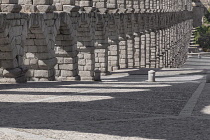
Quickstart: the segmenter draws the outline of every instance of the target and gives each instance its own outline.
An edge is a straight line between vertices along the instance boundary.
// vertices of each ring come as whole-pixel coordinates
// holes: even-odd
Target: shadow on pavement
[[[0,102],[0,126],[3,127],[17,128],[34,129],[44,129],[74,131],[88,133],[103,134],[126,137],[132,137],[152,139],[179,140],[208,140],[210,133],[210,119],[202,119],[195,117],[179,118],[178,115],[194,92],[200,84],[195,82],[177,83],[170,83],[165,82],[155,83],[138,83],[142,80],[131,82],[122,80],[127,77],[122,78],[114,78],[115,80],[111,81],[94,83],[96,82],[60,82],[38,83],[30,83],[18,85],[12,85],[8,84],[4,85],[0,85],[0,98],[9,98],[15,95],[16,99],[11,98],[10,102]],[[40,95],[37,101],[26,100],[28,97]],[[23,101],[19,100],[16,98],[27,98]],[[51,90],[61,90],[59,93]],[[45,98],[49,98],[49,100],[41,100]]]

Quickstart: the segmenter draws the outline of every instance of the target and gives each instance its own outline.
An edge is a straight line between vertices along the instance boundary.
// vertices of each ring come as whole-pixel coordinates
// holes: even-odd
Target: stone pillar
[[[151,34],[151,42],[150,55],[151,59],[150,57],[150,67],[152,68],[156,68],[156,58],[157,60],[156,53],[156,35],[155,31],[152,31]]]
[[[27,82],[26,77],[26,73],[28,69],[24,66],[23,61],[23,56],[24,52],[23,45],[24,45],[23,40],[21,40],[25,34],[25,28],[26,30],[24,23],[25,19],[20,14],[16,14],[20,12],[21,8],[17,1],[1,1],[1,8],[2,12],[7,12],[0,17],[1,24],[0,29],[1,27],[0,34],[0,64],[1,68],[0,71],[0,75],[1,77],[0,82],[18,83],[22,83]],[[19,22],[22,21],[24,22]]]
[[[154,9],[154,0],[150,0],[150,8],[148,9]]]
[[[156,0],[156,9],[161,9],[161,0]]]
[[[66,18],[68,17],[68,14],[66,14],[62,13],[62,21],[60,24],[59,30],[58,30],[55,43],[55,52],[57,60],[58,60],[56,66],[55,65],[56,75],[56,79],[59,80],[77,80],[79,79],[78,72],[78,60],[77,53],[78,55],[77,48],[77,43],[76,30],[73,28],[70,27],[75,26],[71,23],[69,23],[70,19]]]
[[[140,48],[141,54],[141,59],[140,57],[141,61],[141,67],[144,68],[146,67],[146,33],[145,31],[146,27],[146,23],[145,21],[147,17],[145,12],[143,10],[140,17],[140,21],[139,25],[141,36],[140,35],[141,39],[141,45],[140,43],[141,50]]]
[[[102,12],[97,15],[98,17],[98,23],[96,23],[95,38],[95,45],[93,46],[97,47],[95,49],[95,69],[101,71],[101,75],[106,75],[108,72],[108,38],[107,33],[108,35],[107,29],[108,31],[107,25],[108,21],[108,17],[106,17],[106,13],[102,13]]]
[[[150,61],[151,63],[150,59],[151,61],[151,15],[150,10],[145,11],[147,12],[145,16],[146,16],[145,19],[145,26],[146,24],[145,28],[146,42],[146,68],[150,68],[150,63],[151,65]]]
[[[94,8],[89,7],[84,7],[86,6],[91,6],[89,5],[93,2],[91,1],[80,1],[80,4],[83,5],[84,10],[80,15],[80,24],[78,28],[77,35],[77,45],[79,53],[78,56],[79,62],[78,60],[79,71],[79,75],[81,80],[94,80],[95,61],[95,55],[94,48],[95,50],[94,41],[94,36],[95,28],[92,28],[96,26],[95,23],[95,18],[91,16],[94,9]],[[91,20],[88,18],[92,18]]]
[[[117,8],[118,4],[117,6],[117,0],[107,0],[107,8],[110,9],[117,9],[118,7]]]
[[[154,24],[155,28],[154,26],[155,30],[156,40],[156,46],[155,44],[156,48],[156,68],[159,68],[160,64],[160,56],[159,58],[160,52],[160,30],[161,28],[160,19],[161,21],[160,16],[160,11],[158,8],[155,13],[155,26]]]
[[[29,28],[26,35],[26,39],[24,49],[25,50],[24,61],[25,65],[29,68],[29,72],[27,74],[27,78],[32,81],[51,81],[55,80],[55,70],[54,68],[57,62],[54,49],[56,33],[57,29],[55,30],[53,29],[57,28],[55,26],[59,27],[59,24],[57,25],[54,20],[56,16],[52,13],[47,13],[46,15],[48,16],[44,16],[43,14],[38,13],[34,13],[30,15],[30,21],[28,26]],[[37,20],[41,20],[38,23]],[[46,24],[47,23],[52,23],[50,24]]]
[[[94,80],[94,71],[95,65],[94,58],[95,60],[94,53],[94,47],[80,47],[79,50],[78,58],[79,58],[78,64],[79,66],[79,75],[81,80]]]
[[[115,12],[118,12],[116,11],[112,11],[110,10],[111,13],[109,14],[113,17],[109,20],[109,33],[108,40],[109,44],[108,49],[108,70],[111,71],[118,70],[119,68],[119,38],[118,36],[119,32],[118,27],[119,29],[119,14]]]
[[[145,4],[144,2],[145,6],[145,9],[150,9],[150,0],[145,0]]]
[[[160,68],[160,52],[161,46],[160,48],[161,42],[161,33],[159,28],[156,32],[156,50],[157,48],[156,53],[156,67],[159,68]]]
[[[166,66],[166,62],[167,64],[166,60],[167,62],[167,41],[166,43],[167,39],[166,29],[163,29],[162,36],[163,34],[163,44],[162,48],[163,56],[163,66],[165,69]]]
[[[133,4],[134,0],[126,0],[126,9],[128,9],[133,8]]]
[[[170,51],[170,30],[168,27],[166,30],[166,50],[165,48],[166,54],[166,67],[169,67],[169,61],[170,55],[169,57]]]
[[[145,9],[145,0],[140,0],[140,9]]]
[[[119,27],[119,62],[120,68],[128,68],[128,56],[127,52],[128,54],[127,45],[127,39],[126,35],[127,29],[126,27],[128,23],[125,17],[125,13],[121,13],[120,16],[120,23],[121,23]]]
[[[133,11],[134,10],[130,9],[129,10],[126,14],[127,22],[131,24],[127,24],[127,34],[126,32],[127,40],[128,56],[128,68],[133,68],[134,66],[134,42],[133,27]]]
[[[117,0],[117,7],[120,9],[126,9],[126,0]]]
[[[144,68],[146,67],[146,35],[147,34],[143,33],[141,35],[141,67]]]
[[[135,11],[139,11],[140,7],[140,0],[133,0],[133,8]]]
[[[160,9],[165,10],[165,0],[160,0],[162,1],[161,6],[162,8]]]
[[[151,40],[150,55],[151,59],[150,57],[150,64],[151,62],[150,67],[152,68],[156,68],[157,52],[157,43],[156,36],[157,38],[156,33],[156,29],[158,24],[156,14],[156,10],[153,10],[151,16],[151,23],[150,21],[151,27],[150,26],[151,30]]]
[[[159,0],[159,9],[163,10],[163,0]]]
[[[163,59],[164,51],[164,38],[163,31],[161,28],[160,33],[160,45],[159,58],[160,62],[159,63],[159,67],[162,68],[164,67],[164,57]]]
[[[134,67],[136,68],[140,68],[141,62],[141,40],[140,25],[139,25],[141,22],[140,11],[139,9],[138,12],[136,8],[134,15],[133,25],[134,39]]]

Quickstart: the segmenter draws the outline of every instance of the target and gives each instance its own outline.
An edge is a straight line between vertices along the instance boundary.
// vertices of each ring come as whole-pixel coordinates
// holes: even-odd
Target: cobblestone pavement
[[[156,82],[152,83],[147,82],[146,69],[139,70],[135,69],[120,70],[115,72],[111,75],[103,77],[103,82],[74,82],[70,81],[62,82],[30,82],[26,84],[0,84],[0,140],[210,140],[210,84],[205,83],[205,74],[210,67],[210,59],[204,56],[202,59],[190,58],[183,68],[175,69],[162,69],[157,71],[156,76]]]

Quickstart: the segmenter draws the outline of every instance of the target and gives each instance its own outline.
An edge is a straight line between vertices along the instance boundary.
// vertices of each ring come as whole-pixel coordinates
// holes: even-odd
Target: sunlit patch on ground
[[[0,101],[3,102],[15,102],[19,103],[36,102],[85,102],[101,100],[113,99],[113,97],[107,96],[88,96],[82,95],[84,96],[76,95],[70,96],[72,95],[66,96],[57,96],[41,95],[0,95]]]
[[[210,115],[210,104],[209,106],[206,106],[200,111],[204,114]]]
[[[163,81],[161,82],[166,81],[192,81],[199,80],[204,78],[204,76],[200,75],[190,75],[188,76],[176,76],[172,77],[168,76],[169,77],[156,78],[157,81]]]

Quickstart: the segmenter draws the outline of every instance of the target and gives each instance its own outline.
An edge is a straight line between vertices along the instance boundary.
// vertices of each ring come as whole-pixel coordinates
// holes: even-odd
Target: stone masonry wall
[[[191,0],[0,0],[0,82],[7,82],[45,81],[58,80],[94,80],[95,70],[100,70],[103,76],[110,72],[122,68],[150,68],[179,67],[183,65],[187,57],[187,48],[190,40],[192,25],[192,4]]]

